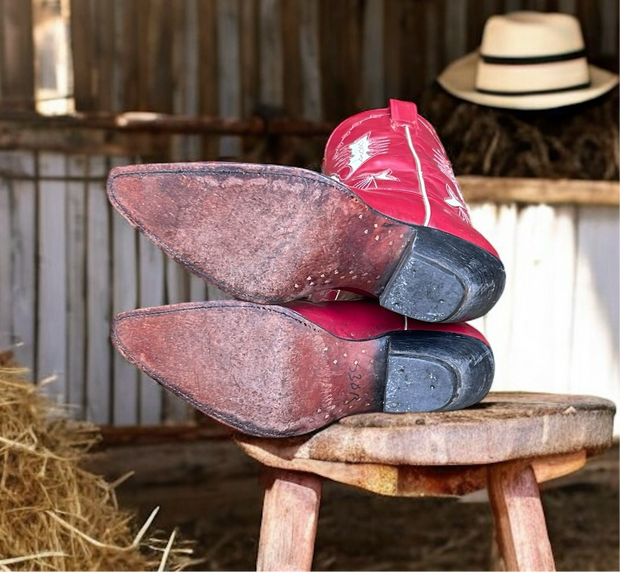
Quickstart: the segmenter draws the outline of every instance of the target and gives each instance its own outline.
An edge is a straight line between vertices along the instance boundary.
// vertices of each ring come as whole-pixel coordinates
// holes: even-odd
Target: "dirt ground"
[[[97,455],[92,468],[112,479],[133,470],[135,474],[117,489],[121,506],[136,511],[139,523],[157,506],[161,507],[155,525],[168,534],[177,527],[183,538],[196,541],[194,555],[205,560],[193,570],[255,570],[262,504],[261,467],[227,439],[114,448]],[[477,502],[464,502],[458,499],[436,498],[404,499],[378,496],[333,482],[325,482],[323,491],[313,570],[489,570],[492,517],[488,503],[479,498]],[[545,485],[542,495],[550,538],[558,570],[574,571],[596,570],[619,571],[618,445],[607,452],[591,459],[582,471]]]

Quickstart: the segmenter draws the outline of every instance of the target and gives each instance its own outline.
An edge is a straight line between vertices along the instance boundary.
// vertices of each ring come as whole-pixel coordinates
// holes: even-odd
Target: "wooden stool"
[[[498,552],[505,570],[555,570],[538,484],[573,472],[584,466],[587,456],[601,452],[612,444],[615,405],[610,401],[596,397],[532,393],[490,393],[479,405],[465,410],[440,413],[362,414],[349,417],[309,436],[282,439],[262,438],[239,435],[234,438],[245,452],[271,469],[265,493],[257,565],[257,570],[311,570],[323,477],[380,494],[395,496],[459,496],[487,487],[493,513]]]

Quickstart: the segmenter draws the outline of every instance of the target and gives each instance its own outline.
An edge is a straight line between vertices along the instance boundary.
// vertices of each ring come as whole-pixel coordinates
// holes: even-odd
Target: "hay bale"
[[[572,179],[617,181],[619,176],[619,100],[617,87],[601,97],[581,104],[541,111],[523,111],[486,107],[456,98],[435,83],[425,91],[420,101],[420,111],[436,128],[457,175],[477,175],[493,177],[523,177],[553,179]]]
[[[71,420],[39,391],[39,387],[28,381],[25,370],[16,367],[10,352],[0,352],[0,570],[136,570],[183,569],[191,563],[189,543],[174,543],[174,532],[169,540],[157,533],[145,535],[152,524],[150,518],[138,531],[133,513],[119,509],[113,485],[80,467],[89,450],[100,438],[98,428],[92,424]]]

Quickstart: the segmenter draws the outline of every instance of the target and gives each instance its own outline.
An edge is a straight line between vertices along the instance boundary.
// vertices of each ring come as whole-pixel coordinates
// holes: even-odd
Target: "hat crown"
[[[529,11],[520,11],[502,15],[492,16],[488,19],[484,29],[480,50],[482,56],[505,57],[535,57],[575,52],[584,49],[585,45],[579,21],[572,15],[560,13],[544,13]]]

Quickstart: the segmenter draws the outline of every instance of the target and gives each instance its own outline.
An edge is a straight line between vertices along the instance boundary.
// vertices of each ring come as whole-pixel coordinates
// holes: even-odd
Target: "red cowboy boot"
[[[253,435],[277,437],[304,434],[318,429],[348,415],[366,412],[412,412],[462,409],[480,401],[489,392],[494,372],[493,354],[484,337],[468,324],[432,324],[417,322],[383,308],[374,300],[314,304],[298,300],[287,306],[263,305],[233,300],[179,304],[123,312],[113,319],[111,339],[122,355],[162,385],[214,419],[239,431]]]
[[[298,299],[323,297],[323,290],[341,289],[379,298],[382,305],[404,315],[428,322],[461,322],[483,316],[501,296],[505,279],[503,266],[491,245],[471,226],[465,204],[443,148],[432,127],[418,115],[415,104],[392,100],[389,108],[363,112],[343,122],[334,132],[326,145],[323,174],[293,167],[221,162],[154,164],[113,168],[108,179],[108,193],[111,203],[125,218],[183,266],[233,296],[250,302],[279,304]]]

